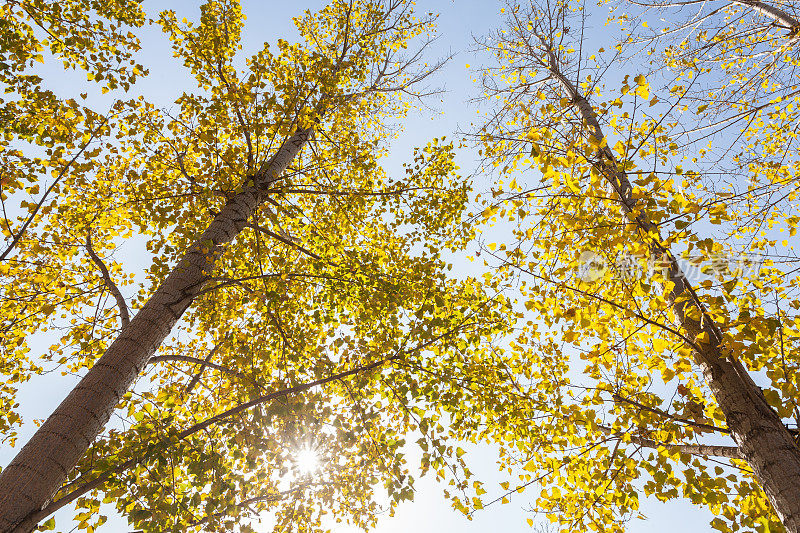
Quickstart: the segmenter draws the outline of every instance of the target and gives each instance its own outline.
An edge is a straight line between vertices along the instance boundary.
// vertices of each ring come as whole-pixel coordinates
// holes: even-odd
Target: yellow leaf
[[[654,338],[653,341],[653,348],[656,353],[660,353],[666,350],[669,346],[669,342],[661,338]]]
[[[589,139],[590,144],[594,147],[597,148],[605,146],[607,144],[607,140],[605,136],[599,139],[595,136],[591,136]]]

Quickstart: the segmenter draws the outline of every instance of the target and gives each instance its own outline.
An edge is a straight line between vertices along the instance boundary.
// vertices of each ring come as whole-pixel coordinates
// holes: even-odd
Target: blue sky
[[[435,46],[442,57],[454,53],[454,59],[439,72],[432,83],[446,91],[427,102],[433,108],[414,113],[406,123],[404,132],[397,142],[387,163],[388,168],[399,171],[401,162],[410,159],[413,147],[423,145],[433,137],[454,137],[457,130],[468,130],[481,120],[468,100],[481,94],[475,79],[480,61],[472,57],[473,37],[483,34],[499,25],[501,3],[493,0],[417,0],[419,10],[440,12],[440,36]],[[472,522],[453,510],[441,494],[442,488],[430,480],[417,481],[415,501],[401,505],[395,517],[382,517],[377,530],[383,533],[405,532],[430,533],[446,531],[475,532],[503,531],[508,533],[531,531],[525,520],[532,515],[526,510],[536,497],[531,493],[517,496],[507,505],[496,504],[475,515]],[[144,33],[142,62],[150,69],[150,76],[139,83],[134,91],[145,95],[153,103],[167,108],[191,81],[182,67],[173,60],[166,40],[157,28],[151,28]],[[296,34],[290,20],[304,9],[315,9],[323,5],[322,1],[296,0],[292,2],[257,2],[244,0],[243,5],[247,18],[244,36],[244,55],[259,48],[266,39],[274,43],[279,37],[293,40]],[[666,504],[644,500],[643,512],[649,520],[632,520],[629,531],[637,533],[654,533],[685,529],[695,531],[708,530],[709,513],[680,502]],[[20,399],[26,419],[46,417],[77,380],[49,374],[24,388]],[[468,455],[471,468],[483,479],[495,479],[495,459],[489,446],[473,447]],[[175,9],[181,17],[196,18],[199,2],[166,2],[144,1],[150,12],[167,7]],[[61,73],[64,91],[74,94],[77,86],[90,88],[80,76]],[[144,269],[145,259],[133,246],[124,258],[130,271],[139,262]],[[460,155],[462,171],[469,174],[474,166],[475,154],[464,150]],[[112,518],[103,531],[124,531],[126,526],[122,518]],[[601,47],[603,35],[589,34],[588,49]],[[0,450],[0,463],[7,463],[14,450]],[[93,97],[99,108],[111,100],[96,93]],[[475,182],[478,191],[488,188],[488,182],[477,176]],[[475,268],[462,260],[455,263],[457,268]],[[48,339],[40,338],[36,342],[41,349],[49,344]],[[347,528],[333,527],[333,531],[350,532]],[[30,434],[31,428],[27,428],[22,437]]]

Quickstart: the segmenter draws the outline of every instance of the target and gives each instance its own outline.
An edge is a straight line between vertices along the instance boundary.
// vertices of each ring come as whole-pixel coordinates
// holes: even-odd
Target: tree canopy
[[[487,247],[501,275],[518,284],[529,319],[511,346],[533,369],[532,381],[553,399],[530,406],[539,420],[517,424],[509,453],[523,454],[541,489],[535,506],[569,531],[616,531],[638,512],[642,494],[666,500],[682,497],[712,510],[717,530],[796,531],[793,488],[797,481],[797,367],[794,361],[798,306],[795,256],[789,240],[796,234],[797,160],[793,148],[797,98],[793,72],[799,58],[795,44],[798,24],[786,3],[737,2],[615,5],[609,20],[623,25],[621,39],[594,51],[581,39],[604,18],[575,3],[545,1],[507,6],[508,25],[485,41],[498,60],[486,73],[483,86],[498,104],[478,137],[487,160],[502,176],[483,217],[511,222],[513,238]]]
[[[800,12],[789,1],[603,2],[598,7],[558,0],[509,2],[500,7],[506,22],[479,38],[483,122],[460,142],[424,138],[399,175],[385,166],[396,132],[428,96],[438,71],[435,17],[406,0],[337,0],[293,20],[299,40],[279,39],[244,58],[242,5],[236,0],[207,0],[194,18],[169,10],[147,16],[138,2],[13,2],[1,7],[0,78],[10,98],[1,101],[0,190],[3,212],[0,423],[3,445],[15,446],[25,407],[17,404],[18,386],[54,369],[82,376],[79,384],[0,473],[0,532],[56,528],[53,512],[74,505],[74,524],[90,532],[102,526],[101,502],[110,503],[138,531],[255,531],[259,517],[268,516],[276,531],[323,531],[343,521],[371,530],[382,513],[413,497],[415,480],[426,473],[441,482],[454,509],[469,516],[519,493],[561,531],[622,531],[646,498],[685,500],[711,510],[717,531],[800,531],[799,393],[800,303],[794,246],[798,221],[796,127],[799,112]],[[125,93],[148,70],[137,60],[142,27],[158,25],[193,82],[168,110]],[[84,94],[66,95],[36,69],[46,59],[81,71],[114,99],[109,109],[94,109]],[[499,452],[502,481],[497,489],[474,475],[463,446],[480,442]],[[452,271],[451,261],[469,255],[483,263],[482,277]],[[467,179],[455,160],[473,147],[481,161]],[[142,270],[130,255],[139,246],[150,263]],[[34,339],[48,339],[49,348],[36,351]]]
[[[504,322],[503,299],[492,298],[475,279],[448,279],[442,252],[463,248],[474,229],[461,222],[470,185],[457,174],[452,144],[435,138],[418,150],[402,176],[388,176],[380,164],[397,122],[425,89],[419,85],[437,65],[420,60],[434,24],[430,15],[416,16],[407,1],[338,2],[294,20],[304,43],[279,42],[247,59],[244,70],[234,67],[243,20],[238,2],[213,1],[203,4],[199,22],[181,21],[175,12],[162,12],[158,22],[173,42],[176,57],[192,72],[198,87],[177,99],[178,111],[164,112],[142,99],[116,102],[111,113],[94,119],[98,135],[84,134],[85,167],[71,166],[51,182],[51,197],[36,200],[47,177],[36,166],[23,167],[41,188],[4,189],[4,202],[18,201],[21,217],[7,216],[8,249],[3,264],[4,357],[19,382],[53,364],[87,376],[3,473],[3,529],[29,528],[65,504],[76,503],[78,526],[91,530],[104,520],[97,513],[100,501],[111,501],[138,529],[249,528],[247,517],[271,509],[280,529],[317,530],[323,515],[369,526],[378,512],[372,488],[385,484],[391,506],[410,497],[413,481],[402,460],[405,435],[420,424],[409,403],[419,385],[417,367],[427,372],[472,360],[481,365],[482,344]],[[114,254],[121,241],[140,238],[153,260],[131,302],[122,293],[136,278]],[[311,446],[327,465],[324,480],[304,479],[293,459],[302,448]],[[59,341],[35,359],[26,359],[27,339],[48,330],[59,331]],[[425,455],[433,466],[453,449],[438,445]],[[57,492],[40,485],[30,469],[52,478]],[[90,432],[99,431],[113,411],[118,415],[96,440]],[[60,463],[68,452],[80,459],[75,468]],[[4,413],[12,432],[18,415],[10,408]],[[136,388],[125,391],[137,374],[144,375]],[[13,406],[13,389],[5,397]]]

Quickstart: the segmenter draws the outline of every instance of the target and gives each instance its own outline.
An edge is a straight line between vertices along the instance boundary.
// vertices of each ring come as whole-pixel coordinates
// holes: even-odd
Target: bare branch
[[[791,29],[795,41],[798,37],[798,32],[800,32],[800,23],[786,12],[774,6],[758,0],[730,0],[731,4],[736,4],[753,8],[756,11],[770,18],[787,29]]]
[[[185,389],[183,394],[186,395],[190,394],[199,381],[202,375],[203,371],[208,365],[202,365],[192,378],[192,379],[187,385]],[[224,339],[215,345],[209,352],[203,361],[204,363],[208,363],[210,360],[222,345],[228,339],[230,335],[227,335]]]
[[[245,223],[244,225],[249,228],[256,230],[266,235],[292,247],[320,261],[320,256],[308,250],[299,244],[293,241],[275,233],[255,223]]]
[[[160,362],[171,361],[176,361],[192,363],[208,367],[233,376],[242,377],[246,377],[240,372],[231,369],[227,367],[210,362],[208,358],[213,354],[213,350],[206,359],[202,359],[193,357],[174,354],[170,355],[154,356],[148,362],[148,364],[152,364]]]
[[[632,443],[645,447],[655,449],[665,449],[671,452],[687,453],[693,455],[724,457],[734,459],[743,459],[737,447],[731,446],[710,445],[696,444],[671,444],[654,441],[655,440],[626,433],[616,432],[610,428],[605,426],[598,426],[601,432],[607,435],[623,440],[628,437]]]
[[[92,246],[91,237],[88,233],[85,247],[90,258],[98,267],[101,271],[104,283],[115,299],[119,310],[121,323],[123,328],[129,324],[130,320],[129,311],[125,300],[121,292],[112,279],[107,267],[99,256],[95,252]]]

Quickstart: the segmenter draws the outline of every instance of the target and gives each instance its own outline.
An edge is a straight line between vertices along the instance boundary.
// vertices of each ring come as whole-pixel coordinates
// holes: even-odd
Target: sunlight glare
[[[296,463],[299,470],[302,474],[311,474],[319,468],[320,464],[317,452],[309,446],[305,446],[297,452],[296,459]]]

